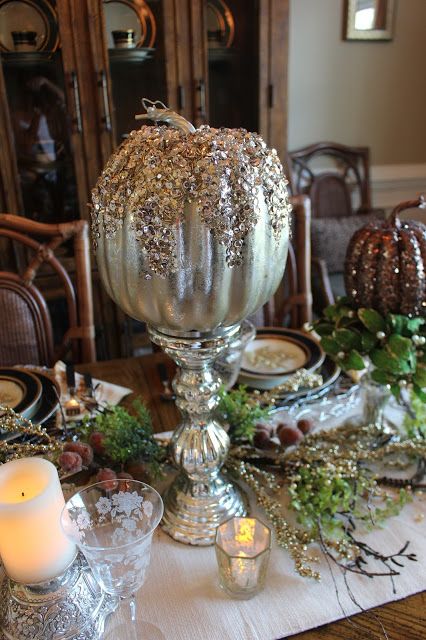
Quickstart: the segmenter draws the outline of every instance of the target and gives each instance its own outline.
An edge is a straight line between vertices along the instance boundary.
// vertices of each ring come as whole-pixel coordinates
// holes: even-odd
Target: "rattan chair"
[[[343,294],[343,264],[346,247],[353,232],[365,223],[371,218],[384,215],[383,209],[373,209],[371,203],[370,170],[370,159],[368,147],[352,147],[330,142],[320,142],[288,153],[288,169],[292,195],[306,194],[310,196],[312,211],[312,254],[313,271],[319,282],[320,292],[315,293],[317,311],[327,304],[334,303],[334,291],[338,295]]]
[[[4,270],[0,272],[0,365],[5,366],[18,364],[52,365],[57,359],[65,358],[71,350],[73,362],[91,362],[96,360],[91,273],[89,252],[88,223],[81,220],[60,224],[44,224],[9,214],[0,214],[0,237],[7,238],[17,246],[22,245],[27,249],[21,253],[27,256],[26,263],[20,273]],[[48,265],[60,281],[66,303],[67,324],[64,328],[59,345],[54,345],[52,320],[46,300],[36,281],[41,265]],[[73,239],[75,267],[75,285],[64,267],[55,255],[55,250],[66,242]]]

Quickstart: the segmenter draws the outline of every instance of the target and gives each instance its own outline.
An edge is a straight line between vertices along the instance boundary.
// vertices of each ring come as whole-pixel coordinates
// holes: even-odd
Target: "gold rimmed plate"
[[[35,413],[31,419],[34,425],[42,424],[54,415],[59,406],[60,388],[54,377],[44,372],[37,370],[31,370],[31,373],[37,377],[40,381],[42,386],[42,394],[40,403]]]
[[[3,366],[0,370],[0,404],[12,408],[15,412],[20,413],[23,417],[31,419],[36,412],[40,404],[42,393],[42,383],[37,377],[30,372],[12,368],[4,368]]]
[[[7,52],[15,52],[15,45],[13,39],[12,32],[31,32],[35,33],[35,42],[34,51],[54,51],[58,48],[59,42],[59,37],[56,12],[52,5],[46,0],[0,0],[0,50]]]
[[[116,30],[130,30],[134,31],[135,37],[135,48],[143,47],[148,48],[153,48],[156,38],[156,24],[154,15],[147,3],[143,0],[104,0],[103,4],[108,41],[108,47],[111,51],[114,47],[112,32]]]
[[[269,389],[282,383],[291,375],[301,368],[311,371],[316,370],[324,362],[325,354],[318,342],[311,336],[303,332],[284,328],[259,328],[256,333],[256,338],[246,348],[243,354],[239,381],[252,387],[264,389]]]
[[[206,21],[208,43],[209,49],[220,48],[230,48],[233,42],[235,33],[235,24],[233,15],[229,7],[224,0],[210,0],[207,2]]]

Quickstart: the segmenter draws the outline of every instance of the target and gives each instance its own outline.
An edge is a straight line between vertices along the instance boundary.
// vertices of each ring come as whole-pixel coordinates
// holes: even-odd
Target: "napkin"
[[[116,405],[125,397],[133,392],[132,389],[104,381],[93,378],[93,386],[95,398],[99,405],[103,406],[108,405]],[[53,368],[55,377],[61,389],[61,405],[63,405],[70,397],[66,380],[66,366],[64,362],[58,361]],[[65,416],[66,421],[69,422],[80,420],[86,415],[90,415],[90,411],[86,407],[79,415]],[[75,381],[77,393],[77,398],[79,395],[78,390],[84,377],[76,371],[75,376]]]

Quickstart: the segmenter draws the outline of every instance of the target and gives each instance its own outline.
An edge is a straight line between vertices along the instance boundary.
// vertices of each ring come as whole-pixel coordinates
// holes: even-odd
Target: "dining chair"
[[[354,232],[369,221],[385,215],[383,209],[373,209],[371,201],[370,168],[370,156],[368,147],[353,147],[331,142],[320,142],[289,152],[287,156],[289,176],[292,194],[305,194],[310,195],[312,211],[311,233],[314,300],[318,311],[328,304],[334,303],[335,295],[344,295],[343,273],[345,256],[348,243]]]
[[[96,359],[91,272],[89,250],[88,222],[80,220],[59,224],[44,224],[11,214],[0,214],[0,238],[8,238],[17,247],[24,247],[25,264],[17,272],[10,270],[0,270],[0,306],[1,310],[0,333],[0,365],[6,366],[21,363],[51,366],[56,360],[64,358],[71,351],[73,362],[92,362]],[[63,318],[59,318],[61,333],[59,344],[54,345],[52,317],[45,297],[38,285],[37,277],[42,266],[42,272],[48,267],[57,277],[66,302],[66,317],[67,328],[63,331]],[[61,262],[55,255],[56,249],[73,240],[75,265],[75,284]]]
[[[311,263],[311,238],[310,234],[311,214],[311,206],[309,197],[304,195],[290,197],[290,202],[292,206],[292,228],[291,241],[289,245],[287,261],[283,278],[274,296],[256,313],[249,318],[257,326],[285,326],[299,330],[306,323],[311,322],[312,318]]]

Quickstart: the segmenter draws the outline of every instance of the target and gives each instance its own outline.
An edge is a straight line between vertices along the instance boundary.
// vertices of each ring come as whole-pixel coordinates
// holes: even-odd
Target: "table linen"
[[[295,572],[293,563],[287,552],[273,543],[265,590],[249,601],[232,600],[221,591],[218,580],[218,571],[214,547],[191,547],[177,543],[159,529],[155,533],[151,564],[146,580],[137,597],[141,617],[151,625],[151,637],[156,640],[162,638],[169,640],[276,640],[361,612],[360,608],[351,600],[342,575],[336,566],[330,568],[322,554],[318,568],[321,574],[321,582],[301,577]],[[395,553],[409,540],[409,552],[417,554],[418,562],[406,560],[400,575],[395,578],[395,594],[389,577],[376,577],[372,579],[348,573],[348,583],[356,602],[367,609],[423,591],[426,587],[426,519],[422,516],[426,510],[426,494],[416,495],[412,503],[406,505],[398,516],[388,519],[384,526],[361,537],[385,554]],[[327,428],[331,428],[351,416],[358,416],[363,407],[353,402],[348,413],[342,418],[342,408],[327,420]],[[133,637],[122,625],[122,619],[119,611],[109,622],[109,628],[120,627],[120,640],[129,640]],[[402,414],[392,406],[387,416],[394,421],[401,422]],[[255,507],[252,513],[267,523],[263,511]],[[312,413],[324,415],[324,405],[318,403]],[[285,415],[278,413],[274,418],[276,422]],[[312,546],[312,556],[319,550]],[[377,633],[380,634],[380,625],[377,621]]]

